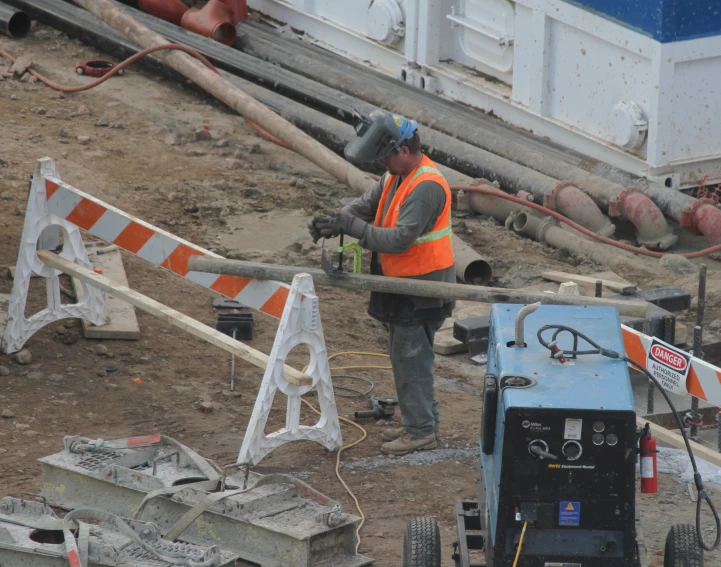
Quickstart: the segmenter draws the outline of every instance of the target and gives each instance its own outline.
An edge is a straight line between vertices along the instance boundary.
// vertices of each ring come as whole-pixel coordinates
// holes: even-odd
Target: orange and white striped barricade
[[[294,277],[290,296],[284,309],[269,360],[240,451],[237,465],[255,465],[276,447],[293,440],[309,440],[318,442],[331,451],[342,447],[342,437],[334,395],[328,359],[312,277],[307,274],[300,274]],[[299,386],[289,383],[283,373],[284,361],[292,349],[301,344],[308,344],[310,351],[310,361],[305,373],[313,378],[312,386]],[[275,394],[279,390],[287,396],[286,427],[267,435],[264,432]],[[301,396],[312,388],[316,388],[321,417],[314,426],[300,425]]]
[[[1,342],[2,351],[8,353],[18,351],[35,332],[47,324],[66,318],[84,318],[99,326],[106,322],[104,296],[101,291],[83,283],[83,300],[74,304],[62,304],[60,294],[59,271],[47,266],[37,258],[36,251],[43,232],[52,227],[59,227],[65,233],[61,256],[87,268],[91,266],[79,229],[72,221],[58,215],[47,206],[48,195],[45,179],[57,177],[54,162],[49,159],[39,160],[31,186],[8,311],[8,320]],[[25,314],[30,279],[34,272],[45,279],[47,294],[47,307],[28,318]]]
[[[30,274],[34,272],[47,278],[57,278],[59,272],[44,265],[36,256],[35,251],[39,235],[49,226],[58,225],[65,231],[65,242],[61,256],[91,268],[78,228],[120,247],[150,262],[205,287],[236,300],[241,304],[276,318],[280,318],[291,287],[280,282],[255,280],[247,277],[189,272],[188,259],[194,255],[220,258],[220,256],[153,226],[91,196],[61,181],[51,157],[38,160],[31,188],[23,235],[18,257],[16,278],[11,297],[8,322],[2,342],[3,352],[14,352],[20,349],[33,333],[46,324],[64,318],[84,318],[97,325],[105,323],[103,295],[100,291],[82,284],[89,293],[80,304],[60,305],[59,283],[49,281],[48,308],[28,319],[24,317]]]
[[[655,337],[648,336],[622,324],[622,330],[625,348],[628,358],[647,369],[659,382],[663,388],[673,393],[681,395],[692,395],[715,406],[721,406],[721,369],[706,362]]]
[[[65,242],[61,256],[91,268],[80,234],[81,229],[191,281],[231,298],[246,306],[281,320],[254,413],[246,436],[255,440],[247,453],[257,462],[275,447],[292,440],[315,440],[332,450],[341,446],[341,435],[316,296],[311,276],[297,277],[292,287],[276,281],[262,281],[240,276],[209,274],[189,271],[188,262],[190,256],[221,257],[132,216],[61,181],[51,158],[39,159],[33,180],[9,311],[9,318],[2,344],[4,352],[15,352],[44,324],[64,318],[85,318],[98,325],[105,323],[103,295],[100,290],[84,283],[84,301],[73,306],[60,305],[58,271],[48,267],[37,258],[36,245],[43,230],[57,224],[65,231]],[[304,343],[310,347],[311,365],[307,374],[313,377],[312,385],[300,387],[290,384],[283,375],[283,362],[293,347]],[[27,320],[24,315],[30,276],[34,272],[49,279],[48,305],[46,309]],[[287,427],[274,434],[264,435],[263,430],[274,394],[278,389],[288,396]],[[322,415],[315,427],[299,426],[300,396],[312,388],[317,388]]]

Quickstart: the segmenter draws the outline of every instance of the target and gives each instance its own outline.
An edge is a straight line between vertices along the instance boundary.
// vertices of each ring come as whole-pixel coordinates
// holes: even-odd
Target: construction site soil
[[[335,209],[355,194],[301,157],[260,137],[243,119],[195,88],[135,69],[90,91],[66,96],[38,83],[2,77],[9,64],[0,61],[0,267],[15,265],[27,201],[28,179],[38,158],[52,156],[63,180],[124,211],[229,258],[318,267],[321,253],[305,232],[305,221],[316,212]],[[230,355],[145,313],[137,312],[142,336],[138,341],[95,341],[84,339],[80,320],[66,320],[47,325],[27,342],[33,361],[20,366],[13,355],[0,354],[0,364],[10,371],[0,381],[0,451],[0,495],[19,495],[21,491],[38,492],[40,485],[38,458],[61,450],[63,436],[71,434],[107,439],[158,432],[172,436],[222,465],[235,462],[263,371],[239,361],[234,392],[229,392]],[[462,356],[437,358],[437,396],[440,402],[442,450],[394,460],[379,456],[380,432],[388,423],[365,422],[369,438],[343,455],[342,474],[357,496],[367,517],[360,550],[384,567],[400,565],[405,524],[413,515],[431,515],[440,523],[445,565],[450,565],[455,529],[453,506],[457,498],[476,498],[479,470],[477,454],[483,371]],[[495,272],[492,286],[519,287],[541,282],[540,272],[550,269],[591,273],[606,269],[587,260],[566,257],[551,249],[514,235],[494,221],[478,217],[456,221],[455,229],[488,258]],[[338,289],[320,288],[320,308],[328,352],[387,352],[387,334],[383,326],[366,315],[367,295]],[[122,252],[130,287],[211,326],[215,323],[212,292]],[[36,25],[27,40],[0,39],[0,47],[16,55],[29,55],[38,71],[64,84],[83,83],[74,73],[74,62],[103,55],[52,29]],[[659,494],[638,496],[651,567],[661,567],[665,535],[672,523],[693,523],[694,509],[686,483],[662,474]],[[257,472],[283,471],[296,474],[352,511],[353,504],[334,475],[335,455],[311,442],[284,445],[262,461]],[[696,277],[666,272],[653,259],[619,275],[646,288],[671,284],[695,291]],[[253,347],[269,354],[276,330],[277,321],[256,312]],[[394,396],[391,372],[375,369],[352,371],[374,381],[376,394]],[[719,320],[718,269],[710,260],[708,322]],[[28,314],[45,307],[43,279],[32,279]],[[337,398],[340,415],[349,417],[367,405],[359,398]],[[378,358],[348,356],[333,360],[331,366],[378,365]],[[277,397],[267,431],[278,429],[285,419],[284,398]],[[0,293],[11,293],[12,281],[5,268],[0,275]],[[293,352],[288,362],[300,370],[307,361],[307,355]],[[360,432],[344,423],[344,441],[356,440]],[[708,555],[706,565],[721,565],[718,554]],[[204,401],[212,402],[212,412],[204,413],[198,407]],[[314,415],[303,408],[303,421],[311,424]],[[356,383],[339,379],[335,384],[356,387]],[[70,287],[69,278],[62,276],[63,287]]]

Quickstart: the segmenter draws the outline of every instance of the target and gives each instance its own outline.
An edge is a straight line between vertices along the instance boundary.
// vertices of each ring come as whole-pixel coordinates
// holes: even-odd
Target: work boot
[[[398,428],[393,428],[382,431],[381,435],[381,439],[385,442],[389,442],[394,441],[402,436],[404,432],[403,426]],[[435,432],[436,441],[440,443],[440,436],[439,429],[440,428],[436,427]]]
[[[416,437],[404,432],[402,436],[395,440],[382,445],[380,450],[382,454],[401,456],[416,451],[433,449],[437,448],[438,444],[435,434],[422,437]]]

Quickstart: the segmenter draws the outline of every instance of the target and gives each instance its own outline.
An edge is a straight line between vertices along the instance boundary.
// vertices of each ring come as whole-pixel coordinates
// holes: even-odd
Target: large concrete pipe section
[[[482,257],[469,245],[454,235],[452,239],[453,245],[453,251],[455,259],[456,277],[461,281],[467,284],[474,285],[485,285],[489,283],[492,277],[492,268],[488,261]]]
[[[516,215],[511,224],[512,230],[517,233],[549,245],[555,248],[561,249],[578,256],[585,256],[597,263],[603,265],[620,267],[626,269],[644,269],[649,272],[658,271],[659,267],[657,262],[651,261],[646,258],[591,240],[577,232],[564,229],[559,226],[554,219],[546,218],[537,218],[522,212]]]

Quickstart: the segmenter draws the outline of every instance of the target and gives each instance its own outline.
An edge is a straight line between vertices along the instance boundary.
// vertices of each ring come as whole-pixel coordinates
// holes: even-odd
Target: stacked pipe
[[[713,246],[721,242],[721,211],[709,200],[693,207],[694,199],[675,190],[656,184],[643,188],[625,187],[582,169],[584,157],[566,149],[556,148],[553,144],[536,140],[522,132],[506,128],[483,115],[375,72],[351,61],[344,62],[343,66],[333,65],[334,56],[282,37],[255,24],[249,23],[244,26],[244,51],[311,77],[318,82],[361,98],[369,103],[411,116],[431,128],[552,178],[570,181],[583,190],[604,211],[612,217],[622,218],[636,226],[639,244],[651,248],[667,249],[677,241],[663,214],[684,226],[704,235]],[[468,174],[474,177],[489,177],[499,179],[504,188],[515,192],[513,187],[533,192],[516,173],[498,170],[497,174],[505,176],[505,183],[497,176]],[[454,154],[455,147],[441,146],[445,153]],[[437,155],[435,160],[443,163],[443,156]],[[451,167],[462,170],[458,165],[447,163]]]
[[[561,182],[548,176],[466,143],[457,140],[432,128],[425,128],[423,137],[427,144],[426,151],[440,164],[445,163],[470,173],[473,177],[494,176],[513,192],[523,191],[525,185],[536,198],[576,219],[580,224],[602,234],[614,228],[591,200],[608,206],[611,216],[621,216],[635,222],[639,230],[639,241],[646,246],[664,248],[671,245],[675,239],[662,214],[640,190],[622,188],[574,167],[564,166],[566,170],[577,176],[579,171],[588,176],[582,179],[596,189],[581,198],[576,183]],[[699,202],[678,192],[651,187],[646,193],[654,197],[654,191],[668,200],[669,217],[678,207],[678,197],[684,202],[687,220],[685,224],[709,234],[717,233],[717,241],[721,239],[721,221],[717,219],[721,212],[710,202]],[[325,158],[328,154],[304,143],[294,149],[345,183],[359,191],[368,187],[367,178],[354,168],[336,161],[336,155],[329,163]],[[312,113],[333,123],[332,134],[322,133],[328,140],[323,142],[338,151],[341,140],[346,138],[345,132],[337,137],[339,122],[304,107],[298,111],[299,104],[279,96],[284,101],[280,106],[295,105],[296,122],[316,138],[324,127],[313,123]],[[372,105],[320,85],[317,78],[311,81],[315,89],[307,91],[305,100],[316,99],[326,105],[345,105],[344,110],[336,113],[341,116],[356,103],[366,107]],[[273,66],[267,71],[255,66],[255,72],[282,77],[283,70]],[[249,87],[256,89],[255,98],[270,97],[270,92],[247,83]],[[283,88],[282,81],[262,80],[270,88]],[[24,5],[39,4],[31,0],[7,0],[12,3]],[[226,56],[222,45],[214,57]],[[443,122],[454,117],[452,113],[443,116]],[[497,198],[496,207],[505,207]],[[230,82],[243,81],[234,76]],[[78,4],[85,5],[89,0],[81,0]],[[285,72],[289,76],[299,79],[297,75]],[[286,41],[275,35],[279,43]],[[611,187],[611,191],[603,191],[603,187]],[[230,53],[240,53],[235,50],[225,50]],[[650,218],[654,222],[642,224]],[[471,196],[472,202],[480,198]],[[416,105],[415,112],[422,112]],[[281,122],[274,122],[275,129]],[[695,203],[693,210],[688,205]],[[458,151],[450,152],[448,147]],[[497,210],[493,216],[500,216]]]

